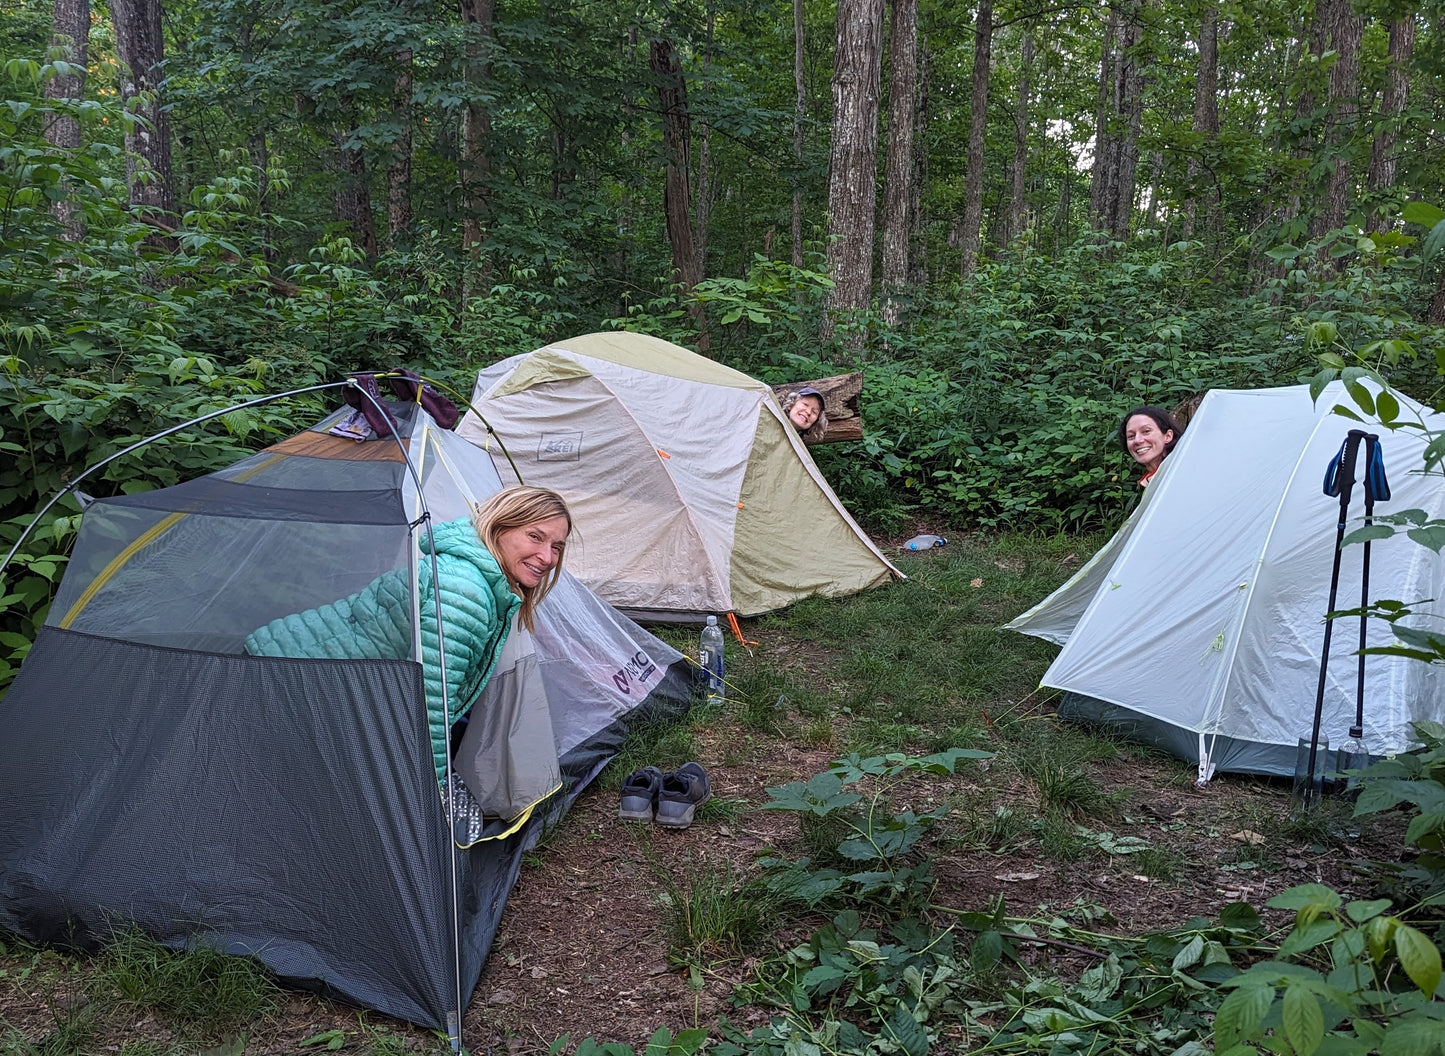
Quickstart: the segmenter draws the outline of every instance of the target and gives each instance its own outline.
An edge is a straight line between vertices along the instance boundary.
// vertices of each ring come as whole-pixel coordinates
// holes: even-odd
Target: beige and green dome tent
[[[567,569],[607,601],[631,615],[647,619],[695,619],[706,613],[759,614],[813,595],[845,595],[886,583],[898,573],[851,518],[824,479],[765,383],[669,342],[636,333],[587,334],[504,360],[480,371],[470,409],[456,431],[490,452],[503,479],[553,488],[567,497],[580,535],[568,546]]]

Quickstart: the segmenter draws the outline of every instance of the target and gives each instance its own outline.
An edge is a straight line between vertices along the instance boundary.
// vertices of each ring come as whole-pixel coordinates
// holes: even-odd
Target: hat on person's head
[[[818,399],[821,410],[826,411],[826,403],[822,393],[815,388],[809,386],[805,386],[795,390],[794,395],[799,398],[807,396],[811,396]]]

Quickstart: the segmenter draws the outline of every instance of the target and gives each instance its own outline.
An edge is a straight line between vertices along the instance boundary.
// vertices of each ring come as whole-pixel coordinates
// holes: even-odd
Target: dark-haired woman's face
[[[1142,414],[1131,416],[1126,425],[1125,441],[1127,449],[1132,457],[1149,471],[1157,469],[1165,454],[1166,445],[1174,439],[1174,430],[1161,430],[1152,417]]]

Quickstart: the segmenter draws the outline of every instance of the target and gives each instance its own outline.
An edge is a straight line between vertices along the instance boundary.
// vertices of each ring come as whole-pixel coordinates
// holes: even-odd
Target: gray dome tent
[[[242,651],[246,635],[270,619],[340,599],[392,568],[426,576],[426,518],[450,520],[502,486],[486,454],[439,426],[417,405],[395,405],[402,439],[356,442],[326,433],[334,418],[218,472],[174,487],[96,502],[87,509],[72,557],[47,621],[0,709],[0,926],[36,941],[86,945],[106,938],[114,925],[133,923],[169,946],[200,944],[256,958],[286,979],[460,1038],[460,1017],[480,973],[523,853],[612,757],[630,722],[647,713],[684,708],[692,685],[683,656],[611,609],[566,574],[538,610],[536,636],[514,634],[474,713],[468,735],[532,705],[551,734],[535,762],[561,779],[562,791],[539,804],[519,801],[476,829],[448,822],[459,801],[436,780],[416,634],[411,655],[357,660],[251,656]],[[510,743],[501,730],[499,751],[458,776],[470,782],[506,772]]]

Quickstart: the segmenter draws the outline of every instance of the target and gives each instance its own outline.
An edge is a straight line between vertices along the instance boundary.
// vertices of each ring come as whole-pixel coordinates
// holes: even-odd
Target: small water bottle
[[[724,671],[725,665],[723,634],[715,615],[708,615],[701,634],[699,650],[699,662],[705,681],[704,691],[706,703],[720,702],[725,699]]]
[[[947,542],[946,538],[928,534],[923,534],[911,538],[903,546],[910,551],[920,551],[943,546]]]

